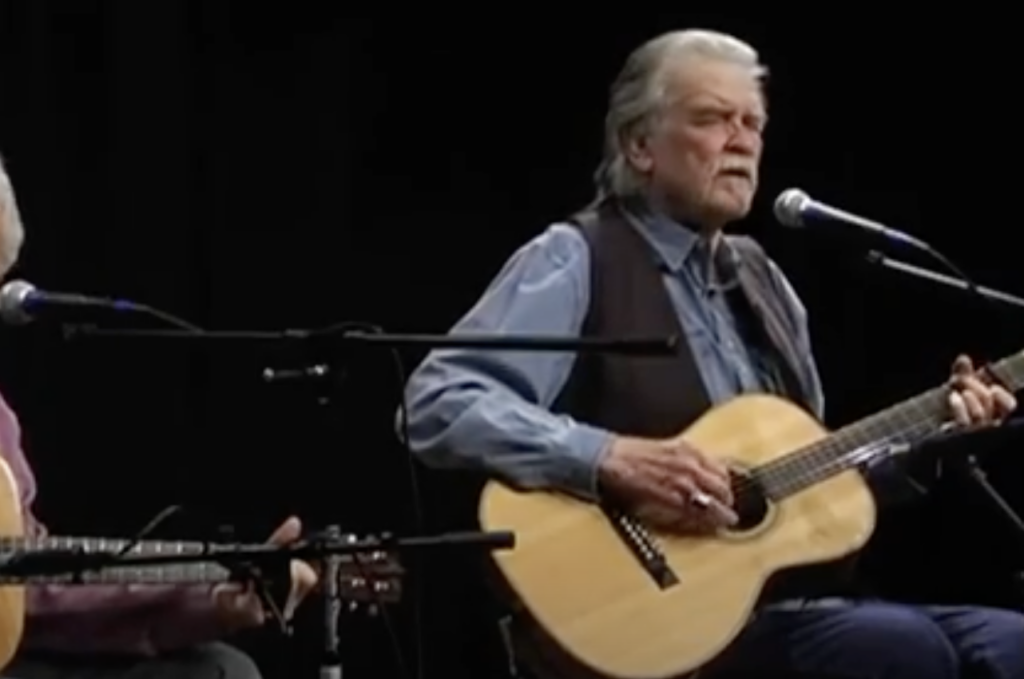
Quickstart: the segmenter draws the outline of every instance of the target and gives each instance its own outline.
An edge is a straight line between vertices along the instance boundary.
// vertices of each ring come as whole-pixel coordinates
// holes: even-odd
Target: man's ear
[[[623,143],[624,155],[632,167],[637,171],[641,173],[649,173],[653,166],[653,158],[649,148],[649,139],[648,135],[641,133],[634,133],[623,139]]]

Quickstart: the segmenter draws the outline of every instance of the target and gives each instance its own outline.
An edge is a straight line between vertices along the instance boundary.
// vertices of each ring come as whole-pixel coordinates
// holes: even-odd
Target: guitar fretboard
[[[781,499],[871,460],[873,455],[886,455],[888,444],[913,444],[938,431],[948,419],[947,401],[949,390],[944,386],[937,387],[845,427],[823,440],[770,462],[755,470],[756,480],[771,498]],[[1024,387],[1024,351],[987,367],[986,371],[1013,393]]]
[[[89,571],[79,574],[71,573],[55,575],[29,575],[22,577],[0,575],[0,584],[43,583],[126,584],[165,584],[216,583],[229,580],[230,572],[224,567],[212,562],[194,562],[190,563],[147,566],[109,566],[97,571]],[[61,537],[17,538],[0,536],[0,561],[12,555],[37,552],[73,550],[91,554],[102,553],[119,554],[130,542],[123,539]],[[179,555],[202,554],[204,547],[202,542],[153,541],[141,541],[128,554],[163,555]]]

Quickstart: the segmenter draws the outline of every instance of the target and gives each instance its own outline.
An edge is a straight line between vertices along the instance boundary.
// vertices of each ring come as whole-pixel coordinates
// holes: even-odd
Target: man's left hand
[[[954,362],[950,384],[952,388],[949,395],[949,406],[954,419],[961,426],[982,426],[999,424],[1018,406],[1015,397],[1002,386],[986,384],[968,356],[961,355]]]

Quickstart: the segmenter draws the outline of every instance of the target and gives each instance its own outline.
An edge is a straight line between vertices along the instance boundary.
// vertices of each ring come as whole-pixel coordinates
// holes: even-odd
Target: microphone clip
[[[307,394],[312,393],[315,403],[320,406],[328,407],[339,392],[339,388],[344,381],[346,374],[344,363],[340,362],[336,364],[318,363],[297,368],[265,368],[262,373],[262,381],[266,384],[294,389]]]
[[[265,368],[262,374],[263,381],[270,384],[281,383],[321,383],[330,377],[332,372],[330,365],[323,363],[300,368]]]

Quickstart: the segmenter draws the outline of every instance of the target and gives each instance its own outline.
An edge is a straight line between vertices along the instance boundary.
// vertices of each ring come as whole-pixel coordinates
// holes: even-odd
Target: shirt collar
[[[689,259],[695,256],[698,250],[707,245],[706,238],[693,228],[675,220],[646,201],[638,197],[622,200],[622,208],[626,217],[650,245],[663,265],[674,273],[680,272]],[[722,255],[730,258],[733,265],[739,264],[726,239],[721,238],[715,260]]]

